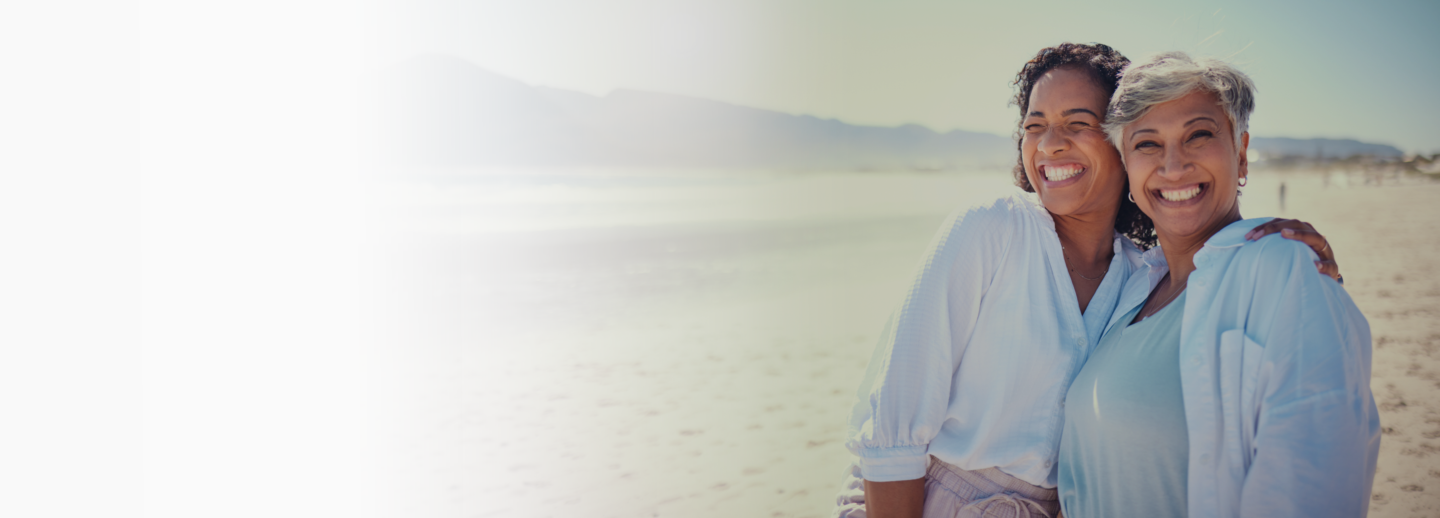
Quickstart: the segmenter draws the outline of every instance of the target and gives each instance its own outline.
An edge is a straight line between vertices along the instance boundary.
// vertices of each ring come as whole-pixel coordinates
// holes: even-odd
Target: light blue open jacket
[[[1306,244],[1273,235],[1250,243],[1243,235],[1271,218],[1236,221],[1210,238],[1194,257],[1195,269],[1188,280],[1180,344],[1181,378],[1190,447],[1188,478],[1188,508],[1191,518],[1212,517],[1364,516],[1367,512],[1380,441],[1380,422],[1371,391],[1371,340],[1368,323],[1340,284],[1314,270],[1315,254]],[[1144,266],[1129,279],[1109,327],[1142,303],[1169,268],[1158,246],[1142,255]]]

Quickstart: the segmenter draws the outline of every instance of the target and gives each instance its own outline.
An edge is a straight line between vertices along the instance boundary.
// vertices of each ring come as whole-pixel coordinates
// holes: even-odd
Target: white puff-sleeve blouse
[[[857,394],[858,400],[851,416],[847,446],[856,456],[863,479],[880,482],[923,478],[931,455],[968,471],[994,467],[1036,486],[1055,487],[1055,463],[1062,431],[1063,396],[1116,308],[1122,286],[1139,265],[1139,250],[1125,236],[1114,234],[1115,255],[1085,313],[1081,313],[1051,216],[1032,194],[1019,194],[956,213],[939,229],[907,295],[884,330]]]

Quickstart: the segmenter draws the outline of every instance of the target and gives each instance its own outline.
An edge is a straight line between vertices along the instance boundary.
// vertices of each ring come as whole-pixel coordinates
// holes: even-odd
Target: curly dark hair
[[[1064,43],[1040,50],[1035,57],[1025,64],[1012,84],[1018,89],[1011,104],[1019,106],[1021,123],[1027,113],[1034,83],[1050,70],[1064,66],[1075,66],[1087,72],[1095,83],[1103,88],[1108,96],[1114,93],[1123,72],[1130,60],[1109,46],[1097,43],[1091,44]],[[1153,222],[1126,196],[1122,195],[1114,229],[1130,239],[1143,249],[1152,248],[1156,243]],[[1023,146],[1023,130],[1018,124],[1014,136],[1019,154],[1013,173],[1016,185],[1027,192],[1034,192],[1034,187],[1030,184],[1024,167]],[[1130,193],[1127,178],[1123,193]]]

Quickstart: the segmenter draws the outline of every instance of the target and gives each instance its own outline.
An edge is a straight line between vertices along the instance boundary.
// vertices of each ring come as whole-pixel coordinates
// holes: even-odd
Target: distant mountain
[[[860,126],[806,115],[794,115],[671,94],[618,90],[602,97],[553,88],[534,87],[447,55],[418,56],[388,69],[380,79],[380,154],[388,161],[407,164],[552,166],[561,165],[708,167],[766,167],[812,169],[936,169],[1010,168],[1016,157],[1015,143],[1009,137],[956,130],[941,134],[916,124],[893,127]],[[1355,155],[1401,157],[1404,153],[1391,146],[1347,140],[1254,137],[1250,147],[1264,157],[1344,158]]]
[[[1366,143],[1355,140],[1317,139],[1298,139],[1278,137],[1252,137],[1249,148],[1267,159],[1287,157],[1319,158],[1323,159],[1346,158],[1353,156],[1371,156],[1381,158],[1403,157],[1404,153],[1400,149],[1387,145]]]
[[[621,90],[602,97],[552,88],[533,87],[452,57],[432,55],[413,58],[390,69],[382,79],[380,116],[384,156],[390,161],[439,165],[575,165],[864,169],[944,169],[1010,166],[1015,158],[1015,145],[1009,137],[956,130],[941,134],[919,125],[880,127],[851,125],[836,120],[788,114],[677,95]]]

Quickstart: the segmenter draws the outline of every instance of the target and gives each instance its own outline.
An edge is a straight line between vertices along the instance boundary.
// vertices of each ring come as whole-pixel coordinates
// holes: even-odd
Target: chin
[[[1057,215],[1068,215],[1077,212],[1082,205],[1084,200],[1075,196],[1057,195],[1040,195],[1041,204],[1050,212]]]
[[[1163,225],[1157,221],[1156,224],[1157,234],[1167,234],[1174,237],[1178,237],[1193,236],[1205,231],[1210,220],[1203,220],[1187,218],[1186,219],[1169,223]]]

